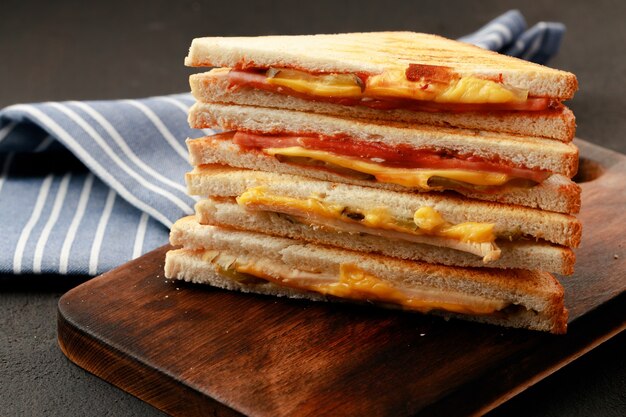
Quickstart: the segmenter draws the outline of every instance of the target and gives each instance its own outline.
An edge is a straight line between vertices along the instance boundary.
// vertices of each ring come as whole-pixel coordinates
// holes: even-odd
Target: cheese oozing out
[[[529,91],[509,86],[491,80],[470,76],[456,76],[445,79],[430,79],[423,77],[416,80],[408,80],[404,70],[387,70],[382,73],[369,76],[365,82],[356,74],[314,74],[292,69],[272,68],[266,71],[267,84],[286,87],[294,91],[309,95],[327,97],[360,98],[399,98],[442,103],[487,104],[516,103],[527,101]]]
[[[339,263],[337,272],[313,272],[298,270],[271,259],[253,259],[221,251],[205,251],[202,258],[213,265],[218,273],[236,281],[246,284],[250,283],[250,276],[282,286],[346,299],[391,304],[409,310],[424,312],[435,310],[464,314],[481,315],[493,314],[509,305],[505,300],[494,299],[447,290],[443,291],[423,286],[410,287],[389,282],[351,263]]]
[[[297,146],[282,148],[267,148],[262,151],[268,155],[275,156],[308,158],[371,175],[379,182],[396,184],[412,188],[418,188],[426,191],[431,190],[440,190],[445,187],[429,185],[429,180],[434,177],[443,178],[478,186],[502,186],[516,177],[503,173],[457,169],[433,169],[388,167],[374,162],[369,162],[359,159],[330,153],[325,151],[308,149]]]
[[[395,239],[401,239],[413,242],[451,248],[481,256],[485,263],[499,259],[501,252],[495,243],[494,223],[468,222],[453,224],[444,220],[440,213],[431,207],[425,205],[414,212],[413,219],[402,219],[395,217],[384,207],[376,207],[368,209],[354,209],[335,203],[325,202],[314,196],[304,199],[272,194],[267,192],[266,187],[261,186],[248,189],[237,198],[238,204],[250,210],[277,212],[297,217],[307,222],[332,229],[355,233],[365,233]]]

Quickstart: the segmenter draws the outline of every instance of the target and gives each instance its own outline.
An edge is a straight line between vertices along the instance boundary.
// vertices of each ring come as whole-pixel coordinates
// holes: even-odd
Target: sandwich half
[[[426,194],[404,193],[325,181],[291,175],[207,165],[197,167],[185,176],[190,194],[209,198],[199,201],[196,206],[197,223],[259,232],[365,252],[378,253],[393,257],[441,264],[462,266],[542,270],[567,275],[573,272],[575,257],[571,247],[579,246],[581,235],[581,223],[574,217],[568,214],[545,212],[534,209],[465,199],[443,194]],[[187,220],[188,228],[195,224]]]
[[[572,98],[578,87],[574,74],[549,68],[434,35],[406,32],[379,32],[326,35],[211,38],[193,39],[185,64],[194,67],[221,67],[207,73],[192,75],[190,81],[193,95],[200,101],[264,106],[375,120],[395,121],[504,132],[569,141],[574,137],[575,117],[561,102]]]
[[[170,243],[184,247],[167,253],[165,271],[167,278],[203,283],[231,290],[322,301],[329,300],[341,300],[364,303],[459,318],[504,326],[525,328],[564,334],[567,324],[567,313],[563,303],[563,289],[550,274],[536,271],[510,270],[468,269],[405,261],[372,254],[365,254],[249,232],[228,230],[204,225],[200,229],[183,227],[184,218],[173,226]]]
[[[451,190],[471,198],[525,206],[563,213],[577,213],[580,206],[580,187],[570,180],[578,169],[578,149],[571,143],[490,132],[388,122],[384,123],[269,108],[208,103],[196,103],[190,110],[189,120],[192,127],[201,128],[218,127],[228,132],[187,141],[192,165],[219,164],[265,171],[302,175],[335,182],[341,182],[400,191],[438,191]]]

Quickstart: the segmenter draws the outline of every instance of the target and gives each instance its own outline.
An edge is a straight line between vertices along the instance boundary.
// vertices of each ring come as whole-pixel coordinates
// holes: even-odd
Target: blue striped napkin
[[[184,139],[213,133],[209,128],[201,131],[188,128],[186,117],[188,109],[194,100],[189,93],[136,100],[52,102],[14,105],[0,110],[0,273],[19,273],[99,274],[166,243],[169,228],[178,218],[192,213],[195,199],[185,194],[184,174],[189,168]],[[476,32],[460,40],[534,61],[543,62],[557,52],[564,29],[562,24],[540,23],[527,31],[523,16],[517,11],[509,11]]]
[[[214,132],[189,129],[186,119],[188,108],[194,101],[189,93],[138,100],[21,104],[8,107],[0,112],[0,229],[4,232],[0,244],[0,272],[25,273],[98,274],[166,243],[169,228],[177,218],[193,212],[194,199],[188,196],[183,182],[184,174],[189,168],[184,139]]]

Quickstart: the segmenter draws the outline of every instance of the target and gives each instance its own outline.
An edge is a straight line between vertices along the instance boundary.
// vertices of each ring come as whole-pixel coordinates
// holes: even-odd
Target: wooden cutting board
[[[583,189],[583,209],[580,215],[585,231],[574,276],[563,279],[570,316],[568,335],[561,336],[490,326],[360,306],[279,299],[236,293],[164,279],[163,260],[168,247],[163,247],[69,291],[59,301],[58,336],[61,349],[69,359],[85,369],[172,415],[321,416],[379,416],[480,414],[490,410],[623,330],[626,326],[626,186],[626,156],[578,140],[582,158],[578,179]]]

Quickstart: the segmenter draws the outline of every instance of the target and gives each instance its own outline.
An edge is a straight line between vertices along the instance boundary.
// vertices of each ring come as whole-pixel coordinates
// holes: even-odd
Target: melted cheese
[[[459,77],[445,82],[421,79],[416,81],[407,80],[404,70],[389,70],[380,74],[369,76],[364,87],[359,77],[354,74],[327,74],[315,75],[300,71],[288,69],[270,69],[271,75],[266,80],[269,84],[287,87],[297,92],[316,96],[333,97],[363,98],[367,97],[384,98],[404,98],[418,100],[433,101],[441,103],[458,103],[473,104],[496,103],[525,102],[528,97],[528,91],[511,87],[489,80],[473,77]]]
[[[493,223],[466,222],[458,224],[451,224],[445,221],[441,215],[431,207],[425,206],[417,210],[414,214],[414,221],[418,228],[440,236],[459,240],[465,242],[494,242],[495,236],[493,231],[494,227]]]
[[[456,169],[437,169],[403,168],[386,167],[379,164],[348,157],[337,155],[324,151],[306,149],[302,147],[288,147],[286,148],[268,148],[263,151],[272,156],[278,155],[294,157],[306,157],[321,161],[360,172],[372,175],[380,182],[398,184],[406,187],[419,188],[425,190],[440,189],[444,187],[433,187],[428,185],[429,178],[439,177],[480,186],[498,186],[503,185],[514,178],[508,174],[480,171],[475,171]]]
[[[449,291],[443,291],[431,288],[402,288],[380,278],[352,264],[339,264],[339,276],[328,274],[294,270],[270,260],[243,260],[235,262],[232,266],[236,272],[254,276],[282,286],[304,290],[351,300],[382,302],[401,306],[409,310],[425,312],[436,310],[475,315],[491,314],[506,307],[507,303],[502,300],[496,300]]]
[[[313,75],[305,72],[285,69],[279,71],[272,77],[266,79],[267,84],[283,86],[300,93],[318,96],[333,97],[359,97],[362,93],[358,77],[348,74]]]
[[[466,77],[455,81],[439,91],[434,101],[444,103],[499,103],[522,102],[526,101],[528,97],[528,91],[509,87],[503,85],[490,80],[481,79],[470,77]]]
[[[432,101],[443,103],[454,103],[475,104],[521,102],[526,101],[528,95],[526,91],[508,87],[490,80],[481,79],[473,77],[464,77],[444,82],[434,82],[426,80],[414,81],[407,80],[403,71],[388,72],[368,78],[364,94],[366,96],[403,98]]]
[[[305,217],[309,214],[350,223],[358,223],[369,228],[392,230],[412,235],[426,235],[453,239],[465,242],[477,243],[494,242],[496,237],[493,231],[494,223],[485,223],[469,222],[457,224],[452,224],[444,220],[439,212],[428,206],[419,208],[414,214],[413,223],[407,219],[398,219],[391,215],[385,207],[377,207],[365,210],[360,209],[353,212],[363,217],[359,220],[354,220],[343,213],[350,212],[349,208],[338,204],[324,202],[315,197],[311,197],[304,199],[268,194],[265,187],[261,186],[248,189],[237,198],[238,204],[251,209],[259,208],[287,214],[293,214]]]

